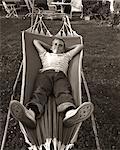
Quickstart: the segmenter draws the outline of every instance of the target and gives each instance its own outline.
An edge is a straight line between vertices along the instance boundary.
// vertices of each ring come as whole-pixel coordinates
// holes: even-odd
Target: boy
[[[76,108],[72,94],[71,86],[68,80],[67,75],[68,66],[71,59],[83,48],[83,44],[78,44],[73,46],[68,50],[70,51],[65,52],[66,48],[65,47],[65,43],[62,39],[58,38],[56,38],[52,41],[52,45],[50,49],[52,53],[47,52],[45,48],[43,46],[43,42],[42,42],[38,40],[34,40],[33,43],[37,50],[42,63],[43,68],[39,71],[35,84],[33,95],[29,103],[27,103],[26,107],[19,103],[18,101],[14,100],[10,103],[10,107],[11,113],[15,119],[16,118],[19,121],[25,125],[30,128],[35,128],[36,126],[36,119],[41,117],[42,114],[44,110],[44,107],[48,100],[48,98],[52,93],[55,97],[58,112],[64,112],[65,116],[63,120],[65,126],[69,127],[73,125],[83,121],[89,117],[93,111],[93,104],[89,102],[86,102],[81,105],[77,108]]]

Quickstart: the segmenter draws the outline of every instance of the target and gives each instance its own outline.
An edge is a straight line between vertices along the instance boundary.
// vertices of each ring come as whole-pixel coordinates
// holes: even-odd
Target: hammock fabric
[[[64,127],[62,120],[63,120],[63,114],[61,113],[57,113],[55,101],[54,99],[55,99],[53,95],[52,94],[49,98],[48,103],[45,107],[45,111],[43,115],[40,119],[37,120],[37,125],[36,129],[31,129],[24,127],[20,124],[22,131],[24,132],[25,138],[29,140],[31,146],[34,146],[34,149],[40,149],[43,145],[45,149],[50,149],[50,146],[53,145],[54,149],[58,149],[70,147],[74,140],[75,140],[76,132],[81,124],[77,124],[72,127],[68,128]],[[26,104],[29,100],[31,96],[33,88],[33,85],[37,74],[39,70],[42,66],[37,52],[33,44],[33,40],[36,39],[48,44],[51,45],[52,39],[53,39],[51,33],[50,36],[37,34],[29,29],[30,30],[24,31],[22,33],[23,57],[23,73],[22,82],[21,99],[21,103]],[[76,106],[79,106],[81,102],[81,74],[80,69],[81,71],[82,50],[81,53],[76,55],[70,63],[68,71],[68,75],[70,83],[71,83],[73,95],[75,102]],[[76,37],[69,36],[63,37],[64,40],[66,44],[66,47],[68,47],[81,42],[81,36],[74,36]]]

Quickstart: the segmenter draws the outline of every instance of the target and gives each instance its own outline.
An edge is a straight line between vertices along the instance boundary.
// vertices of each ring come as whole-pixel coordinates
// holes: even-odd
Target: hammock
[[[26,127],[25,127],[20,123],[20,127],[23,134],[24,134],[25,140],[29,145],[29,150],[42,150],[43,148],[46,150],[52,150],[50,149],[59,150],[63,150],[63,149],[67,150],[72,147],[77,139],[78,132],[80,128],[81,124],[81,123],[75,125],[69,128],[66,128],[63,124],[63,114],[61,113],[57,113],[56,107],[55,100],[54,96],[51,95],[49,98],[48,103],[45,107],[45,111],[41,118],[37,120],[37,125],[36,129],[30,129]],[[15,86],[16,86],[19,75],[23,67],[22,78],[21,94],[20,101],[22,104],[26,104],[29,100],[31,96],[33,88],[33,86],[37,73],[41,66],[41,62],[39,58],[38,54],[34,46],[33,45],[33,39],[37,39],[46,43],[50,45],[52,40],[53,35],[51,34],[47,28],[42,20],[42,17],[37,16],[33,26],[31,27],[27,30],[22,32],[22,39],[23,59],[22,64],[18,73],[18,74],[13,90],[13,94],[11,99],[13,99],[13,97],[15,90]],[[82,94],[81,87],[82,77],[83,79],[88,98],[89,101],[91,101],[89,93],[82,69],[82,62],[83,50],[73,58],[70,63],[68,71],[68,75],[72,88],[72,92],[75,102],[76,106],[79,106],[82,102]],[[82,36],[77,34],[74,30],[72,30],[69,20],[70,19],[66,16],[63,20],[63,25],[59,32],[55,35],[63,38],[65,42],[67,47],[83,42],[82,37]],[[92,117],[93,128],[95,135],[97,150],[101,150],[100,149],[97,132],[94,119],[94,117],[92,114],[91,119]],[[2,146],[3,148],[4,142],[4,141],[3,141]],[[8,111],[8,115],[9,117],[9,113]]]
[[[55,150],[58,147],[64,147],[68,146],[69,143],[73,144],[74,138],[73,140],[75,133],[76,135],[76,129],[81,125],[74,125],[73,127],[69,128],[65,128],[63,125],[62,121],[63,117],[62,114],[58,114],[56,110],[56,106],[53,95],[49,99],[48,104],[45,108],[45,112],[41,119],[37,120],[37,129],[33,130],[26,128],[25,129],[23,133],[29,137],[30,141],[35,148],[35,144],[36,145],[40,148],[43,144],[45,148],[49,147],[50,149],[50,144],[52,140],[52,142]],[[40,68],[41,64],[39,57],[32,43],[34,38],[42,41],[45,42],[50,45],[52,41],[52,35],[47,29],[43,21],[41,16],[38,22],[36,19],[33,27],[22,33],[23,47],[23,78],[21,99],[21,103],[27,103],[29,100],[32,92],[33,86],[34,81],[37,73]],[[82,56],[82,52],[79,54],[71,61],[68,73],[69,79],[72,86],[73,95],[75,100],[76,106],[79,106],[81,102],[81,76],[79,73],[81,69],[81,64]],[[65,39],[66,46],[69,46],[75,44],[80,43],[82,39],[82,37],[78,35],[70,28],[69,29],[70,24],[69,24],[64,20],[63,26],[56,36],[62,36],[59,34],[62,34],[64,41]],[[64,30],[66,27],[66,31]],[[46,33],[45,31],[44,29],[46,29]],[[26,134],[25,132],[26,129]]]

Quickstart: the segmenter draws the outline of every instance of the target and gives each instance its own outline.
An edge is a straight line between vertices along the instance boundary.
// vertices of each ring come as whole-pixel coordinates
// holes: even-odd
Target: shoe
[[[67,112],[66,111],[65,118],[64,117],[63,122],[66,127],[70,127],[83,121],[89,118],[92,113],[94,109],[94,107],[92,103],[90,102],[85,102],[78,107],[78,108],[70,110]]]
[[[10,103],[10,110],[13,117],[17,120],[21,122],[21,123],[29,128],[35,128],[36,126],[35,114],[30,108],[29,110],[25,107],[19,102],[15,100],[12,100]]]

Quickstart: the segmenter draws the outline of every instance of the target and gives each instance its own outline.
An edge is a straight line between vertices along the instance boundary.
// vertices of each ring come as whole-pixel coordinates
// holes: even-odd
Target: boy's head
[[[58,54],[66,52],[65,51],[65,44],[64,40],[59,38],[55,38],[52,42],[52,44],[51,49],[53,53]]]

